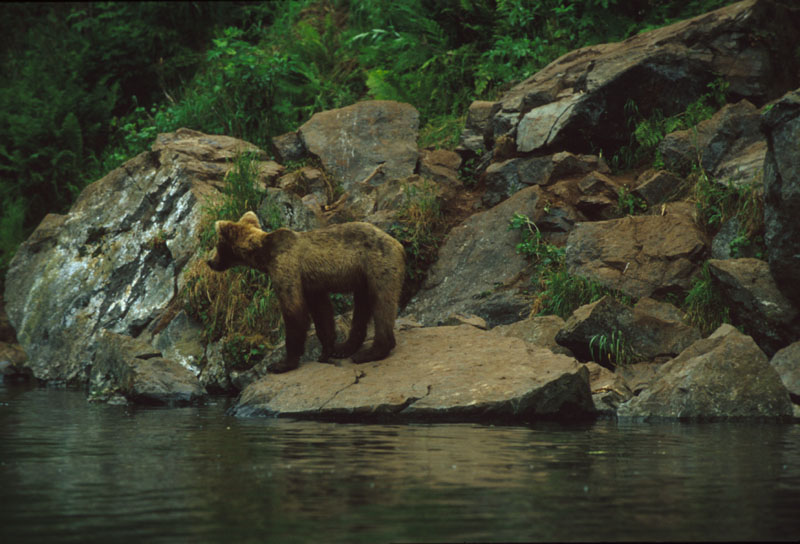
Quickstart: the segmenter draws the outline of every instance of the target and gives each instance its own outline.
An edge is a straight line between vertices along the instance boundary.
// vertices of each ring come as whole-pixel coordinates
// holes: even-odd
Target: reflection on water
[[[244,420],[226,416],[224,400],[201,407],[170,409],[136,408],[89,404],[81,392],[0,385],[0,542],[330,542],[568,540],[720,540],[797,539],[800,531],[800,426],[771,424],[619,424],[608,422],[577,426],[496,427],[477,425],[352,425],[265,419]]]

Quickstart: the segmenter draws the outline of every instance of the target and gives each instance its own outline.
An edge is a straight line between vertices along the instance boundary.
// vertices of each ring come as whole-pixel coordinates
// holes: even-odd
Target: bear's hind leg
[[[318,361],[323,363],[328,362],[329,357],[335,353],[335,347],[336,335],[333,308],[330,298],[327,292],[320,292],[306,298],[313,321],[315,325],[315,332],[322,346],[322,351]]]
[[[333,349],[332,356],[338,358],[346,358],[352,356],[362,345],[366,336],[367,326],[372,314],[372,305],[368,295],[365,290],[356,290],[354,293],[354,305],[353,316],[350,331],[347,340],[344,342],[335,344]]]
[[[356,353],[352,358],[354,363],[359,364],[382,359],[387,357],[396,344],[394,333],[394,323],[397,311],[397,302],[391,299],[391,294],[377,300],[374,311],[375,336],[371,346]]]

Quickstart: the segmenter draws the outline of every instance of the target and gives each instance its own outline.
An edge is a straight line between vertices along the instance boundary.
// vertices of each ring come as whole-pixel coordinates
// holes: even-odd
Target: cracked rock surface
[[[338,366],[309,362],[302,364],[298,370],[278,375],[269,375],[245,388],[233,412],[241,416],[267,415],[321,419],[372,419],[426,421],[504,420],[515,421],[548,418],[591,416],[594,411],[587,368],[570,357],[528,344],[524,341],[466,325],[429,328],[416,328],[400,332],[397,337],[398,345],[387,359],[359,366],[348,363]]]

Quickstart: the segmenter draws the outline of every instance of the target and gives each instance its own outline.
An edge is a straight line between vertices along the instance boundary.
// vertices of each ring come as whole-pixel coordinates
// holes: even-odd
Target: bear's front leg
[[[303,306],[294,312],[285,311],[283,312],[286,340],[285,338],[286,356],[282,361],[268,365],[268,371],[274,373],[281,373],[296,369],[299,365],[299,361],[304,351],[307,332],[310,319]]]
[[[278,362],[271,363],[267,368],[268,372],[273,373],[283,373],[292,370],[296,369],[299,365],[299,357],[290,358],[287,353],[287,357]]]
[[[336,338],[334,318],[334,310],[329,296],[327,292],[324,291],[305,295],[306,303],[311,314],[315,327],[316,334],[321,344],[322,350],[317,362],[327,363],[332,355]]]

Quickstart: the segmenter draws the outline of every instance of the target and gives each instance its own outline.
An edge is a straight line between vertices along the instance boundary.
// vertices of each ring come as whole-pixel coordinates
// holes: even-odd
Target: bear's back
[[[317,285],[321,288],[343,291],[350,290],[368,279],[404,273],[404,250],[402,245],[390,235],[373,225],[363,222],[351,222],[331,226],[306,232],[298,232],[294,252],[299,262],[304,282]]]

